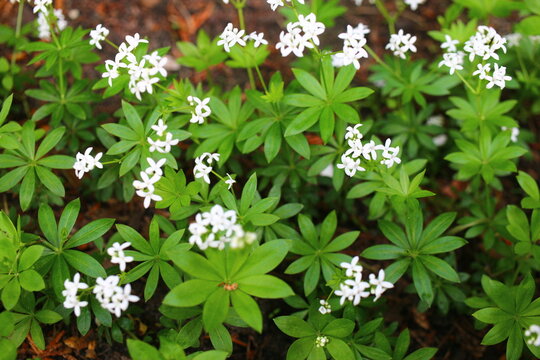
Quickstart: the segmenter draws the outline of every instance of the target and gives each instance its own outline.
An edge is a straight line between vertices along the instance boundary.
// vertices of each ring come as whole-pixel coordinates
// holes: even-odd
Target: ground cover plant
[[[205,8],[185,22],[172,21],[187,35],[170,43],[154,42],[152,31],[125,32],[120,25],[110,29],[107,23],[78,27],[76,3],[70,10],[62,0],[12,0],[0,6],[13,17],[0,27],[0,301],[0,359],[191,359],[195,360],[246,359],[422,360],[427,359],[532,359],[540,357],[540,307],[536,279],[540,266],[540,192],[538,185],[538,116],[540,112],[540,0],[534,0],[386,0],[232,0],[168,2],[167,13],[197,5]],[[349,14],[359,9],[379,19],[370,26]],[[431,16],[431,31],[415,31],[414,21]],[[216,8],[224,11],[207,29],[204,24]],[[277,19],[270,25],[253,20],[255,15]]]

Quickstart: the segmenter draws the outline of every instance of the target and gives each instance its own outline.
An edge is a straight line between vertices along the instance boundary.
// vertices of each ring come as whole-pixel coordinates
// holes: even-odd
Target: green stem
[[[479,219],[466,224],[458,226],[457,226],[451,229],[446,233],[449,235],[455,235],[461,232],[462,231],[475,226],[478,225],[485,223],[489,220],[487,219]]]
[[[366,44],[364,47],[369,54],[369,55],[373,57],[377,63],[384,67],[387,70],[396,76],[399,80],[403,81],[401,75],[383,61],[381,59],[376,53],[373,49],[372,49]]]
[[[245,0],[240,0],[242,1],[237,1],[233,3],[237,11],[240,29],[245,31],[246,29],[245,20],[243,12],[243,8],[245,7]],[[252,68],[247,68],[247,70],[250,86],[252,89],[256,89],[256,85],[254,76]]]
[[[255,65],[255,69],[258,75],[259,79],[259,80],[264,89],[265,93],[268,93],[268,90],[261,72],[258,65]]]
[[[24,0],[21,0],[19,4],[17,16],[17,20],[15,34],[15,45],[13,53],[11,59],[11,68],[15,65],[16,61],[17,53],[18,53],[17,48],[18,40],[20,36],[22,24],[22,18],[24,6]]]
[[[105,42],[113,47],[118,50],[119,48],[118,46],[111,41],[109,39],[105,38]]]
[[[477,90],[473,88],[469,82],[463,77],[459,71],[454,72],[456,73],[461,80],[469,89],[472,93],[476,95],[478,94]]]
[[[384,5],[381,0],[375,0],[375,4],[377,8],[383,17],[384,17],[388,24],[388,27],[390,34],[394,34],[396,32],[395,29],[395,20],[396,20],[394,16],[390,15],[388,11]]]

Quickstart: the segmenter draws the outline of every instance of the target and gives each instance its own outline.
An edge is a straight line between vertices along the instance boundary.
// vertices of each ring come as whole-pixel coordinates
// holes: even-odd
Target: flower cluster
[[[213,167],[211,166],[214,161],[218,162],[220,157],[220,153],[209,153],[205,152],[200,156],[195,159],[195,166],[193,170],[195,178],[202,178],[206,183],[210,184],[210,180],[209,175],[212,171]]]
[[[114,274],[104,279],[99,276],[96,280],[96,284],[94,287],[93,292],[102,307],[118,317],[120,317],[122,312],[127,310],[130,302],[135,302],[139,301],[139,297],[131,294],[131,285],[128,284],[123,287],[119,286],[120,278]]]
[[[80,180],[84,175],[84,174],[92,170],[96,167],[101,169],[104,166],[99,161],[104,153],[99,153],[94,157],[90,155],[94,147],[90,147],[85,150],[84,154],[79,152],[76,155],[76,161],[73,166],[76,175]]]
[[[169,132],[165,133],[168,127],[164,123],[162,119],[159,119],[157,124],[156,124],[151,127],[156,133],[159,138],[160,139],[154,140],[150,137],[147,138],[148,143],[150,144],[149,151],[152,152],[158,151],[157,152],[165,154],[171,152],[172,146],[176,146],[179,142],[179,140],[173,138],[173,134]]]
[[[107,249],[108,256],[111,256],[111,263],[120,265],[119,266],[120,271],[124,272],[126,268],[126,264],[133,261],[135,259],[131,256],[125,256],[124,250],[132,244],[130,242],[126,242],[122,244],[115,242],[111,247]]]
[[[328,337],[326,336],[321,335],[316,338],[315,343],[316,347],[325,347],[329,341]]]
[[[291,52],[302,58],[305,48],[313,48],[320,43],[318,36],[322,34],[325,30],[325,27],[323,23],[317,21],[315,14],[311,13],[307,16],[301,15],[298,16],[298,21],[294,22],[288,23],[286,29],[288,30],[280,32],[280,40],[276,45],[276,49],[280,50],[283,57],[288,56]]]
[[[230,48],[231,48],[237,44],[241,46],[246,46],[246,42],[250,40],[254,41],[254,46],[258,47],[261,45],[267,45],[268,43],[264,38],[264,33],[253,32],[248,35],[245,34],[245,30],[241,30],[234,27],[232,23],[228,23],[222,33],[219,37],[220,39],[216,44],[224,47],[225,52],[230,52]]]
[[[51,36],[51,23],[55,23],[58,30],[61,31],[67,27],[67,22],[63,13],[61,9],[54,9],[51,17],[48,7],[52,6],[52,0],[35,0],[34,3],[33,13],[38,13],[37,23],[38,25],[38,37],[43,40],[50,40]]]
[[[285,5],[283,1],[284,0],[267,0],[267,2],[271,7],[271,8],[274,12],[278,7],[283,6]],[[303,4],[305,3],[304,0],[296,0],[298,3]],[[286,0],[286,1],[290,3],[295,0]]]
[[[237,213],[233,210],[225,210],[219,205],[214,205],[208,212],[198,213],[195,218],[195,222],[190,224],[189,229],[191,235],[189,239],[190,244],[196,244],[202,250],[209,248],[216,248],[222,251],[227,243],[232,249],[242,248],[246,245],[254,242],[256,238],[256,234],[251,232],[246,232],[240,224],[237,224]]]
[[[391,50],[395,56],[399,56],[400,58],[404,59],[406,58],[405,54],[409,51],[414,52],[418,51],[414,44],[416,41],[417,37],[410,34],[405,34],[401,28],[397,34],[392,34],[388,43],[385,48]]]
[[[97,48],[101,50],[102,48],[100,42],[105,40],[106,38],[109,34],[109,30],[101,25],[102,24],[98,24],[95,29],[90,31],[90,35],[89,33],[91,39],[89,43]]]
[[[161,178],[163,174],[161,167],[165,164],[166,160],[165,158],[161,159],[156,162],[151,158],[146,158],[149,165],[145,170],[140,172],[140,176],[143,181],[137,180],[133,181],[133,185],[136,190],[137,195],[144,198],[144,202],[143,204],[145,208],[149,207],[151,201],[161,201],[162,197],[154,193],[155,191],[155,185]]]
[[[320,301],[320,305],[321,305],[318,310],[322,315],[331,313],[331,307],[327,300],[321,299]]]
[[[197,97],[192,96],[188,96],[187,101],[189,102],[190,106],[195,107],[191,113],[192,116],[189,122],[194,123],[203,124],[206,117],[211,116],[211,110],[208,104],[210,100],[209,97],[202,100]]]
[[[501,127],[502,132],[503,131],[510,130],[511,132],[511,138],[510,136],[511,141],[515,143],[518,141],[518,136],[519,138],[520,131],[518,127],[513,127],[509,129],[506,127],[505,126]]]
[[[506,54],[506,47],[507,39],[499,35],[496,30],[491,27],[485,26],[479,26],[476,33],[464,44],[463,51],[458,51],[457,46],[459,42],[446,35],[445,40],[441,45],[441,48],[446,51],[443,55],[443,60],[439,63],[439,67],[445,66],[450,69],[449,73],[452,74],[456,71],[463,70],[464,59],[468,53],[469,62],[473,63],[477,57],[480,58],[481,63],[476,64],[476,71],[473,72],[472,76],[478,76],[479,79],[488,81],[486,88],[491,88],[497,86],[503,89],[508,81],[512,79],[511,77],[506,75],[506,67],[500,66],[496,63],[487,63],[489,59],[499,60],[499,56],[497,53],[500,49]]]
[[[77,317],[80,316],[81,310],[84,307],[88,305],[88,301],[81,301],[78,293],[79,289],[83,290],[88,288],[88,284],[80,282],[80,274],[76,273],[74,276],[73,281],[66,279],[64,282],[64,288],[65,288],[62,292],[62,294],[65,298],[63,305],[66,309],[74,309],[74,312]]]
[[[342,155],[341,160],[342,164],[337,164],[338,169],[344,169],[345,173],[350,177],[354,176],[357,171],[367,171],[364,167],[360,166],[362,157],[363,158],[368,161],[377,160],[379,157],[378,151],[382,151],[380,164],[386,165],[388,169],[395,164],[400,164],[401,160],[398,156],[400,150],[399,146],[393,147],[391,145],[391,139],[387,139],[384,145],[377,145],[372,139],[371,141],[362,143],[363,134],[358,130],[363,124],[358,124],[353,127],[347,127],[347,133],[345,134],[345,138],[348,142],[350,148]]]
[[[431,126],[443,127],[443,123],[444,119],[443,116],[439,115],[435,115],[428,118],[426,122],[426,125]],[[435,135],[432,140],[435,146],[439,147],[444,146],[447,142],[449,137],[445,134],[441,134],[436,136]]]
[[[374,301],[378,300],[383,293],[388,289],[393,288],[393,284],[384,280],[385,276],[385,272],[381,269],[376,277],[374,273],[369,275],[369,282],[365,281],[362,281],[362,275],[363,267],[358,264],[359,259],[358,255],[352,259],[351,263],[341,263],[340,266],[346,270],[345,273],[348,279],[341,283],[339,290],[334,291],[336,295],[340,296],[340,304],[343,305],[346,300],[351,301],[355,306],[359,304],[362,298],[366,298],[371,295],[375,295]]]
[[[540,346],[540,326],[538,325],[533,324],[526,330],[524,334],[527,339],[527,341],[526,339],[527,344],[536,346],[536,347]]]
[[[108,78],[108,84],[112,87],[112,80],[117,78],[121,75],[119,70],[124,69],[130,77],[129,84],[129,89],[131,93],[135,95],[138,100],[141,100],[141,94],[146,93],[153,94],[153,85],[159,82],[158,74],[163,77],[167,77],[167,72],[164,67],[168,58],[159,56],[157,50],[148,55],[144,55],[139,61],[133,52],[141,43],[148,43],[148,41],[140,38],[138,33],[132,36],[128,35],[118,48],[118,52],[114,60],[106,60],[105,63],[106,72],[102,74],[102,78]]]
[[[338,37],[344,40],[343,51],[332,56],[333,65],[337,67],[345,66],[353,64],[357,71],[360,67],[359,59],[363,58],[367,58],[368,54],[364,48],[367,42],[366,35],[371,31],[368,27],[361,23],[357,27],[347,26],[347,32],[339,34]]]

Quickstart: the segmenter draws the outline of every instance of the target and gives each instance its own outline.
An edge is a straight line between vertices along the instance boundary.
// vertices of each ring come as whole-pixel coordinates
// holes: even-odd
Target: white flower
[[[370,290],[369,292],[370,283],[361,281],[361,273],[360,276],[357,276],[353,279],[348,279],[341,283],[339,290],[334,291],[336,295],[341,297],[340,300],[340,304],[343,305],[346,300],[352,302],[355,306],[359,304],[362,298],[366,298],[370,296]]]
[[[65,288],[62,292],[62,294],[65,298],[63,305],[66,309],[74,308],[74,312],[77,317],[80,316],[81,308],[88,305],[88,301],[81,301],[78,295],[78,289],[88,289],[88,284],[80,282],[80,274],[76,273],[74,276],[73,281],[66,279],[64,282],[64,288]]]
[[[364,125],[360,124],[357,124],[353,127],[349,126],[346,128],[347,133],[345,135],[345,139],[361,139],[363,138],[363,134],[357,129],[362,126]]]
[[[333,164],[330,164],[322,170],[319,174],[319,176],[333,178],[334,174],[334,168]]]
[[[405,60],[405,54],[409,51],[414,52],[418,51],[414,45],[416,41],[417,37],[410,34],[405,34],[401,28],[397,34],[392,34],[389,43],[384,47],[391,50],[395,56],[398,56]]]
[[[281,51],[283,57],[288,56],[292,51],[297,57],[302,57],[305,48],[312,48],[320,43],[318,36],[324,32],[325,28],[324,24],[316,21],[316,16],[312,13],[306,16],[298,15],[298,22],[292,22],[287,24],[287,31],[282,31],[280,34],[280,40],[276,45],[276,49]]]
[[[512,127],[511,130],[511,141],[515,143],[518,141],[518,137],[520,133],[520,131],[518,127]],[[500,128],[502,129],[500,130],[504,131],[508,130],[508,128],[504,126]]]
[[[111,256],[111,263],[118,264],[120,271],[124,272],[126,268],[126,264],[133,261],[134,259],[133,257],[125,255],[124,250],[132,244],[130,242],[126,242],[122,244],[115,242],[111,247],[107,249],[107,253]]]
[[[148,40],[142,39],[140,37],[139,33],[137,33],[132,36],[128,35],[126,36],[125,41],[129,44],[129,48],[130,50],[134,50],[140,43],[148,43]]]
[[[446,144],[448,140],[448,136],[445,134],[441,134],[436,136],[432,139],[435,146],[440,147]]]
[[[125,42],[124,42],[119,45],[118,52],[115,56],[115,62],[119,62],[125,58],[131,63],[136,63],[136,60],[137,61],[135,56],[132,52],[133,49],[129,48]]]
[[[207,97],[202,100],[197,97],[192,96],[188,96],[187,99],[191,106],[194,106],[194,110],[191,113],[192,116],[189,122],[194,123],[203,124],[206,117],[207,117],[211,114],[211,110],[208,104],[211,98]]]
[[[195,178],[202,178],[206,183],[210,184],[210,180],[208,175],[211,173],[213,168],[210,166],[214,160],[219,161],[220,153],[204,153],[195,159],[195,166],[193,170]]]
[[[80,179],[84,176],[84,174],[92,170],[96,167],[101,169],[103,166],[99,161],[104,153],[99,153],[94,157],[90,155],[93,149],[92,147],[88,147],[84,153],[84,154],[80,153],[80,152],[76,154],[76,161],[73,167],[75,171],[76,176]]]
[[[522,38],[523,38],[522,34],[518,33],[513,33],[505,35],[505,38],[509,47],[514,47],[519,46],[519,44]]]
[[[53,0],[34,0],[34,4],[33,13],[35,13],[40,12],[45,14],[46,15],[48,14],[48,10],[47,7],[51,5],[52,5]]]
[[[484,65],[480,64],[477,65],[477,69],[474,73],[473,71],[473,76],[479,75],[477,76],[482,80],[490,78],[489,73],[491,70],[491,64],[488,63]]]
[[[163,201],[162,197],[150,191],[139,190],[135,193],[140,197],[144,197],[143,206],[146,208],[148,208],[152,200],[153,201]]]
[[[145,172],[150,175],[153,174],[157,174],[155,175],[162,176],[163,174],[161,167],[165,164],[166,160],[164,157],[156,162],[151,158],[147,158],[147,161],[149,165]]]
[[[380,162],[387,166],[387,168],[388,168],[392,167],[395,163],[399,164],[401,163],[401,159],[397,156],[399,152],[400,149],[398,145],[398,147],[392,148],[386,153],[386,157],[384,151],[382,156],[386,158]]]
[[[105,63],[106,73],[105,71],[102,75],[103,78],[108,78],[108,82],[109,86],[112,86],[112,80],[119,77],[120,75],[119,71],[117,70],[121,67],[126,67],[125,63],[120,63],[116,61],[108,60],[106,60]]]
[[[101,25],[102,24],[98,24],[95,29],[90,31],[90,35],[91,39],[89,43],[97,48],[101,50],[102,48],[100,41],[104,41],[109,34],[109,30]]]
[[[539,347],[540,345],[540,326],[533,324],[524,332],[525,337],[529,339],[526,339],[527,344],[532,345]]]
[[[507,49],[504,45],[507,40],[498,34],[496,30],[491,27],[485,26],[479,26],[476,33],[465,43],[464,50],[469,53],[469,60],[473,61],[476,55],[485,60],[492,58],[499,60],[499,56],[496,52],[501,48],[505,54]]]
[[[267,3],[272,7],[270,8],[274,11],[280,6],[284,6],[284,4],[283,0],[267,0]],[[298,3],[303,4],[304,4],[304,0],[296,0]],[[285,1],[290,2],[295,1],[295,0],[287,0]]]
[[[506,67],[503,66],[499,67],[499,65],[495,63],[493,72],[492,76],[487,76],[485,79],[489,81],[485,88],[489,89],[496,85],[497,86],[498,86],[502,89],[504,89],[506,81],[511,81],[512,77],[506,75]]]
[[[140,174],[142,181],[137,180],[133,181],[133,185],[135,189],[140,190],[147,189],[148,191],[153,192],[154,190],[154,184],[158,182],[161,178],[161,175],[157,174],[155,174],[150,178],[148,173],[141,170]]]
[[[331,307],[327,300],[321,299],[320,302],[319,312],[324,315],[327,314],[331,313]]]
[[[448,67],[450,70],[449,72],[451,76],[457,70],[463,70],[464,54],[463,52],[459,52],[453,53],[454,52],[451,52],[443,54],[443,60],[439,63],[439,67],[443,66],[443,65]]]
[[[441,127],[443,126],[444,118],[442,115],[436,115],[428,118],[426,122],[426,125],[438,126]]]
[[[120,282],[120,276],[112,275],[104,279],[99,276],[96,280],[96,284],[94,287],[93,292],[98,300],[102,306],[106,308],[106,304],[110,303],[111,298],[115,292]]]
[[[350,177],[354,176],[357,171],[365,171],[365,168],[361,167],[360,164],[360,159],[354,159],[350,157],[346,154],[343,154],[341,158],[341,164],[337,164],[337,168],[342,169],[344,169],[345,173]]]
[[[329,341],[328,337],[324,336],[321,335],[316,338],[315,343],[316,347],[325,347]]]
[[[219,36],[220,40],[217,43],[218,46],[223,46],[226,52],[230,52],[230,48],[237,44],[242,45],[240,46],[245,46],[246,44],[243,38],[245,31],[235,28],[232,23],[228,23],[221,35]]]
[[[445,35],[445,41],[441,44],[441,48],[444,49],[446,49],[447,52],[457,52],[457,50],[456,45],[460,43],[459,42],[458,40],[453,40],[449,35]]]
[[[363,47],[367,42],[365,35],[369,33],[370,31],[368,27],[360,23],[357,27],[347,26],[347,32],[339,34],[338,37],[344,40],[343,51],[344,52],[333,55],[333,65],[337,67],[346,66],[350,64],[354,65],[356,69],[360,69],[359,59],[368,57],[368,53]]]
[[[380,297],[386,290],[394,287],[394,285],[393,284],[389,282],[384,280],[385,278],[385,272],[382,268],[378,273],[378,277],[377,277],[373,274],[369,274],[369,282],[372,287],[371,288],[371,293],[375,295],[374,301],[377,301]]]
[[[159,136],[163,136],[163,134],[167,129],[167,124],[166,126],[162,119],[159,119],[157,124],[151,126],[152,130],[156,131],[156,134]]]
[[[230,174],[227,173],[226,176],[227,174],[228,179],[225,180],[225,182],[228,186],[228,190],[230,190],[232,187],[235,182],[236,184],[236,180],[233,179]]]
[[[254,47],[258,47],[261,45],[268,45],[268,41],[264,39],[264,33],[261,33],[253,32],[247,37],[252,40],[254,41]]]
[[[405,4],[409,5],[411,9],[411,10],[416,11],[418,7],[418,5],[425,3],[426,0],[404,0]]]
[[[350,263],[342,262],[339,266],[345,269],[346,269],[346,273],[345,273],[347,277],[356,277],[357,275],[361,275],[363,268],[361,265],[358,265],[359,257],[355,256],[351,261]]]
[[[127,310],[130,302],[135,302],[139,301],[139,297],[131,294],[131,285],[127,284],[124,288],[117,287],[114,294],[111,298],[111,302],[107,305],[107,309],[112,313],[119,317],[121,316],[121,312]]]

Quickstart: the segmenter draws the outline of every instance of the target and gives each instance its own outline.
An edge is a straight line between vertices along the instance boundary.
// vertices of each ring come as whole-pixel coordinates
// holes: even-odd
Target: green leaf
[[[426,269],[420,261],[414,258],[412,265],[413,273],[413,281],[417,292],[420,298],[425,302],[430,305],[432,303],[434,295],[433,293],[431,280],[428,273]]]
[[[287,242],[283,240],[273,240],[262,245],[255,249],[250,255],[237,274],[232,274],[231,277],[235,279],[241,279],[248,276],[265,274],[276,268],[283,260],[287,254],[289,249],[289,246]]]
[[[216,289],[209,295],[204,305],[202,317],[204,326],[206,331],[213,329],[222,324],[225,320],[227,316],[229,309],[229,292],[222,287]]]
[[[150,345],[142,341],[137,340],[133,339],[127,339],[127,345],[129,353],[133,360],[164,360],[163,356],[160,353],[157,349]]]
[[[252,203],[257,189],[257,180],[256,173],[253,173],[245,184],[243,189],[242,194],[240,201],[240,208],[239,210],[240,214],[245,214]]]
[[[40,274],[34,270],[30,269],[31,270],[26,270],[19,273],[19,281],[22,288],[28,291],[37,291],[41,290],[45,288],[45,284]]]
[[[246,292],[250,295],[262,298],[282,298],[294,295],[294,293],[290,286],[282,280],[270,275],[256,275],[244,278],[238,281],[239,289]]]
[[[318,120],[321,113],[322,109],[321,107],[314,107],[312,108],[308,108],[303,111],[288,125],[284,135],[286,137],[286,141],[290,137],[294,135],[301,135],[301,133],[307,130],[315,124]]]
[[[323,328],[321,332],[325,335],[341,338],[344,338],[351,334],[354,329],[355,325],[353,321],[347,319],[341,318],[343,319],[336,319],[332,321]]]
[[[419,349],[412,353],[407,356],[404,360],[430,360],[434,357],[438,350],[435,348],[421,348],[423,349]]]
[[[84,226],[67,241],[64,248],[72,248],[94,241],[106,233],[113,225],[116,219],[105,218],[96,220]]]
[[[64,239],[69,236],[77,219],[80,209],[80,199],[78,198],[73,200],[67,204],[62,213],[58,225],[58,235],[60,239]]]
[[[63,255],[68,264],[78,271],[84,274],[94,278],[101,277],[106,277],[106,273],[101,264],[95,259],[91,256],[85,253],[79,251],[73,250],[64,250]]]
[[[1,295],[1,299],[4,306],[6,310],[12,309],[17,303],[19,299],[21,288],[19,282],[17,278],[12,278],[6,285],[3,290]]]
[[[45,167],[41,166],[34,166],[37,173],[38,178],[42,184],[54,194],[61,197],[65,197],[65,190],[63,185],[61,181],[52,171]]]
[[[428,269],[435,274],[449,281],[454,282],[460,282],[459,276],[455,270],[445,261],[439,258],[429,255],[423,255],[418,257],[418,258],[426,267]]]
[[[26,211],[30,205],[35,189],[35,173],[34,168],[29,168],[21,183],[19,192],[21,209]]]
[[[16,185],[25,176],[29,169],[29,166],[23,166],[14,169],[4,175],[0,179],[0,192],[4,192],[10,189]]]
[[[247,295],[241,291],[231,291],[231,297],[232,305],[237,313],[240,317],[245,322],[250,326],[260,333],[262,332],[262,314],[259,307],[257,303],[251,296]]]
[[[315,345],[315,337],[307,337],[309,338],[304,338],[296,340],[289,348],[287,352],[286,360],[302,360],[306,359],[314,347]]]
[[[173,288],[165,297],[162,304],[178,307],[189,307],[198,305],[205,301],[212,292],[215,291],[218,286],[218,282],[205,280],[193,279],[195,280],[189,280]]]
[[[223,277],[216,271],[216,267],[208,260],[201,255],[190,251],[185,251],[181,252],[177,251],[173,248],[172,250],[168,252],[169,258],[179,267],[188,274],[201,279],[215,281],[222,281]]]
[[[335,338],[331,338],[326,346],[328,351],[335,360],[355,360],[355,356],[350,347],[342,340]]]
[[[397,246],[403,249],[409,249],[410,247],[405,233],[399,226],[386,220],[382,220],[377,223],[380,229],[387,238],[390,241]]]
[[[477,311],[473,315],[475,318],[485,323],[492,324],[498,323],[502,321],[513,319],[512,315],[498,308],[494,307],[488,307]]]
[[[313,95],[323,100],[327,97],[325,91],[321,85],[317,80],[317,79],[310,74],[306,71],[298,68],[293,68],[292,70],[296,78],[302,87]]]
[[[439,237],[442,233],[446,231],[453,222],[456,216],[456,212],[449,212],[441,215],[432,220],[427,227],[423,231],[419,245],[421,247],[426,244],[434,240]]]
[[[35,159],[40,159],[45,155],[58,144],[62,138],[65,132],[65,127],[60,127],[53,130],[49,133],[47,135],[43,140],[37,150],[35,157]]]
[[[274,322],[281,331],[287,335],[292,337],[299,338],[315,335],[316,331],[314,327],[310,324],[300,318],[300,317],[292,315],[294,316],[281,316],[274,319]]]
[[[464,239],[454,236],[446,236],[437,239],[429,243],[424,245],[421,250],[423,254],[436,254],[448,252],[459,248],[463,246],[467,243]]]
[[[48,241],[55,246],[59,246],[57,235],[58,231],[57,230],[57,226],[55,217],[51,207],[47,203],[42,203],[39,208],[38,213],[38,222],[41,230]]]
[[[118,232],[124,240],[131,243],[132,247],[141,252],[148,254],[154,254],[153,250],[150,245],[145,238],[140,235],[137,231],[130,227],[122,224],[117,224],[116,227]]]
[[[362,252],[361,256],[368,259],[377,260],[383,260],[396,259],[405,256],[405,253],[402,248],[392,245],[375,245],[370,247]]]
[[[43,252],[44,247],[40,245],[32,245],[24,250],[20,258],[18,266],[18,270],[21,271],[26,270],[33,266],[36,261],[40,258]]]
[[[48,324],[53,324],[62,320],[62,316],[56,312],[51,310],[43,309],[44,310],[37,311],[35,314],[36,319],[41,323]]]
[[[506,358],[509,360],[517,360],[521,359],[524,341],[523,340],[523,331],[518,323],[514,323],[508,339],[506,350]],[[540,21],[540,16],[539,19]]]
[[[132,105],[127,102],[122,101],[122,109],[124,113],[127,122],[130,127],[136,132],[140,139],[143,139],[145,136],[144,126],[138,113]]]

